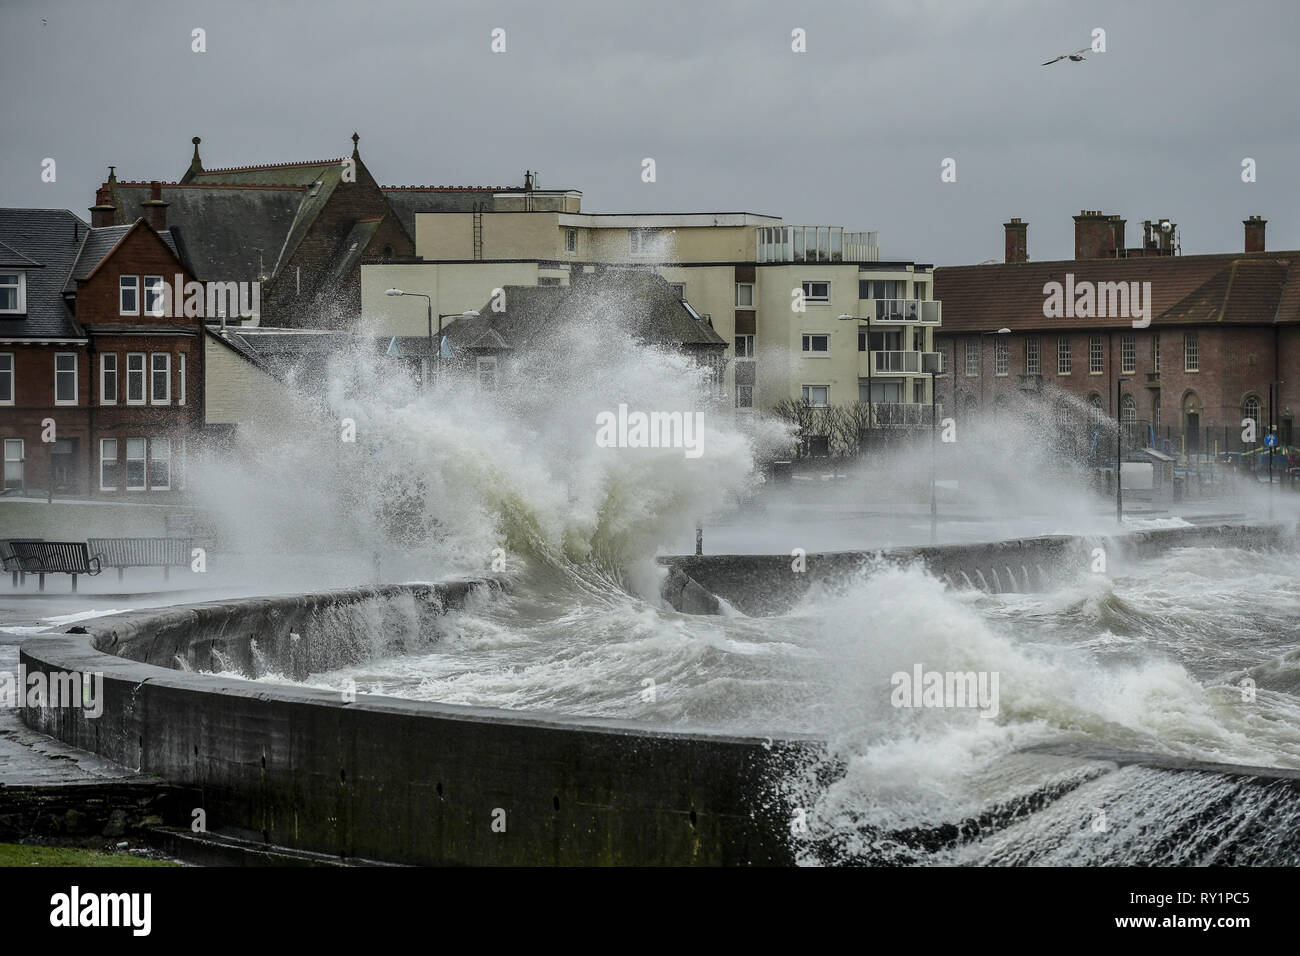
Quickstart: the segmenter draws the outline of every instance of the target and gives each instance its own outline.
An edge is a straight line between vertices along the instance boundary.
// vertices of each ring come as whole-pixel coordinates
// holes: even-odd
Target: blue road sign
[[[1264,445],[1271,448],[1277,446],[1278,442],[1278,436],[1275,434],[1267,434],[1264,439]]]

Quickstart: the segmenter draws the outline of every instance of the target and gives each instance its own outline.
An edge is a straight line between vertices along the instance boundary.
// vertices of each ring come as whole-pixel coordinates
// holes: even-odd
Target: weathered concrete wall
[[[144,611],[87,621],[78,633],[35,638],[22,645],[21,658],[29,670],[103,673],[103,715],[93,720],[75,706],[24,710],[26,723],[66,742],[199,791],[209,828],[289,847],[354,857],[417,864],[788,864],[789,811],[773,784],[820,745],[810,738],[772,739],[649,731],[641,725],[362,696],[349,704],[339,692],[253,682],[171,670],[140,661],[202,663],[215,650],[257,666],[258,659],[296,668],[305,661],[290,633],[312,648],[327,639],[330,615],[392,614],[406,599],[435,610],[463,601],[472,588],[466,583],[437,588],[383,588]]]
[[[807,554],[805,571],[794,572],[790,555],[719,555],[663,557],[660,562],[750,615],[770,615],[788,611],[815,584],[833,587],[845,584],[869,562],[883,561],[901,564],[922,563],[934,576],[947,578],[951,584],[1001,592],[1041,590],[1069,575],[1090,569],[1094,548],[1103,548],[1112,571],[1126,561],[1143,560],[1175,547],[1242,547],[1293,546],[1289,529],[1281,525],[1220,525],[1141,531],[1111,537],[1051,536],[986,543],[903,548],[870,552],[840,552]],[[697,613],[692,606],[678,609]],[[682,590],[679,578],[674,594]]]

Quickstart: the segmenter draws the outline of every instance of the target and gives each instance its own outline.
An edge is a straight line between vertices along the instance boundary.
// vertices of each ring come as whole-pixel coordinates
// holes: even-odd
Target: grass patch
[[[106,852],[73,848],[38,846],[0,843],[0,867],[150,867],[179,865],[172,862],[143,857],[128,853]]]

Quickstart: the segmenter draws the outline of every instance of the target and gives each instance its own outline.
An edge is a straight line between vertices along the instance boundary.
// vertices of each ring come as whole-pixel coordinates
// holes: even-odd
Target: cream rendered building
[[[510,285],[567,284],[575,270],[594,271],[605,266],[644,265],[681,287],[682,297],[731,344],[725,385],[737,408],[769,408],[786,399],[836,405],[871,400],[884,406],[876,410],[882,423],[919,423],[931,402],[927,354],[934,355],[934,335],[941,322],[941,305],[933,300],[933,265],[880,261],[876,234],[826,226],[788,226],[778,217],[741,213],[597,215],[579,212],[581,194],[575,191],[534,192],[495,197],[496,211],[420,213],[416,217],[416,260],[362,265],[362,312],[369,329],[379,335],[418,336],[427,334],[427,303],[421,298],[385,296],[390,287],[431,296],[434,317],[484,309],[496,290]]]

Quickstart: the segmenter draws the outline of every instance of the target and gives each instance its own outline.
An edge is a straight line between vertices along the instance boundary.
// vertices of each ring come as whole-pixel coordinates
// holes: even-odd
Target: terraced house
[[[184,491],[187,442],[202,428],[204,379],[203,318],[160,314],[164,283],[195,280],[179,232],[156,228],[142,218],[129,225],[94,228],[66,210],[0,209],[0,437],[4,451],[4,494],[168,500]]]
[[[1166,220],[1146,221],[1140,246],[1126,247],[1123,218],[1085,209],[1075,219],[1075,257],[1069,260],[1029,262],[1026,224],[1016,218],[1005,224],[1005,263],[938,269],[935,284],[945,303],[945,326],[938,346],[948,353],[952,375],[944,381],[960,410],[1047,398],[1058,403],[1068,397],[1122,423],[1137,444],[1153,443],[1173,453],[1207,454],[1242,450],[1242,419],[1255,419],[1260,440],[1272,421],[1283,444],[1293,444],[1300,403],[1300,251],[1265,251],[1265,221],[1256,215],[1244,220],[1244,249],[1238,253],[1179,256],[1176,224]]]

